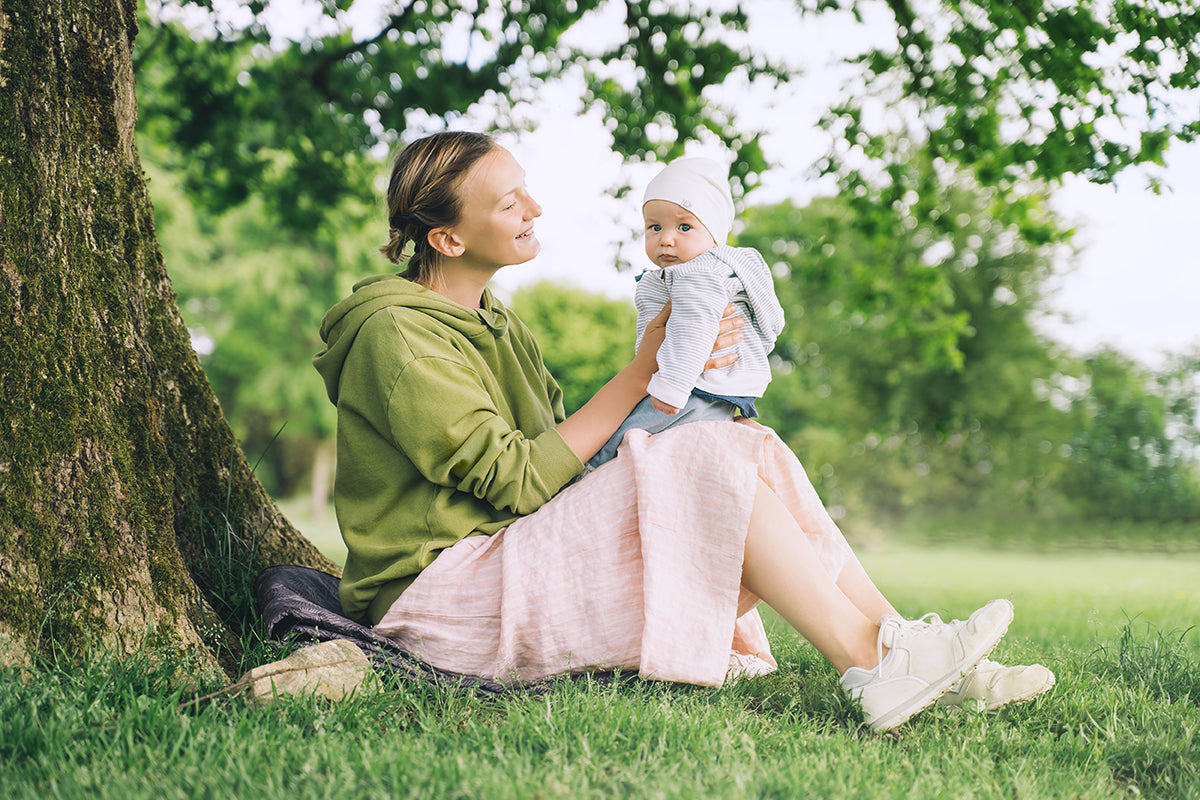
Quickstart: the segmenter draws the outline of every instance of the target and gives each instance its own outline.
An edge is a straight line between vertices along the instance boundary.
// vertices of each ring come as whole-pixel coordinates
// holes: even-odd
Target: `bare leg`
[[[835,583],[841,590],[868,619],[877,621],[884,616],[902,616],[880,592],[869,577],[857,558],[852,558],[847,561]]]
[[[840,532],[794,454],[773,437],[771,441],[777,445],[776,459],[768,460],[769,472],[774,478],[760,479],[760,488],[766,487],[787,507],[804,533],[818,536],[825,534],[840,537]],[[887,615],[899,616],[895,609],[877,589],[852,553],[835,582],[842,591],[867,618],[874,622]],[[780,455],[785,463],[777,463]],[[756,425],[744,420],[743,424]]]
[[[854,665],[871,670],[878,662],[878,617],[870,617],[842,588],[825,574],[807,537],[782,501],[760,479],[754,501],[745,549],[742,580],[746,587],[775,610],[822,653],[841,674]],[[861,577],[852,572],[845,584],[873,614],[879,601],[890,607],[858,566]],[[867,591],[861,582],[865,579],[871,591]]]
[[[1002,637],[1012,618],[1012,604],[998,599],[980,609],[966,622],[930,625],[890,620],[880,626],[874,620],[895,612],[855,559],[849,560],[836,582],[827,575],[811,540],[782,499],[760,478],[756,491],[746,539],[742,576],[743,586],[767,603],[821,652],[842,675],[841,687],[861,703],[867,723],[876,731],[894,728],[942,697],[973,670]],[[1001,667],[985,689],[970,694],[989,702],[994,694],[1002,703],[1011,700],[1010,695],[1032,697],[1053,685],[1053,677],[1046,669],[1029,670],[1029,677]],[[881,663],[880,658],[887,652],[884,642],[906,656]],[[989,688],[994,682],[1005,691]]]

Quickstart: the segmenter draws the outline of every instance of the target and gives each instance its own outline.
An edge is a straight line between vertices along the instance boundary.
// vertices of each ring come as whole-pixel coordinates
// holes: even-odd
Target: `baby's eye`
[[[683,232],[687,232],[691,230],[692,228],[693,227],[688,224],[685,223],[680,225],[680,230]]]
[[[650,224],[649,229],[653,232],[660,232],[661,230],[661,226],[657,224]]]

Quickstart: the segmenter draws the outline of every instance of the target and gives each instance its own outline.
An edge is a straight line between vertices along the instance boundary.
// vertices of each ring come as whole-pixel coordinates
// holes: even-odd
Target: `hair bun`
[[[406,237],[402,229],[393,224],[389,229],[389,239],[387,243],[379,248],[380,252],[391,262],[397,264],[404,260],[404,251],[410,237]]]

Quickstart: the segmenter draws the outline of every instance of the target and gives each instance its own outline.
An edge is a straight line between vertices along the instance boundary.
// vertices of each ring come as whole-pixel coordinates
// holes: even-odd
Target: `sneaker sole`
[[[877,733],[883,732],[896,728],[932,704],[964,676],[984,659],[988,657],[1006,633],[1014,615],[1014,610],[1011,602],[1004,600],[995,600],[988,604],[1003,603],[1007,606],[1007,619],[1003,625],[999,626],[992,640],[985,640],[978,645],[975,652],[969,654],[961,667],[946,674],[941,680],[931,683],[927,689],[902,706],[893,709],[880,718],[871,723],[872,730]]]

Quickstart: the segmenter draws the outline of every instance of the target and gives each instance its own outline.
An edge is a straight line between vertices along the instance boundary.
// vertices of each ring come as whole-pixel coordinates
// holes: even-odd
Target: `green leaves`
[[[789,74],[785,68],[770,64],[746,47],[735,47],[727,42],[729,32],[745,32],[748,20],[740,8],[723,14],[679,4],[632,0],[626,3],[624,24],[629,37],[596,57],[577,55],[574,62],[583,68],[589,89],[584,102],[604,109],[616,151],[638,158],[653,154],[660,160],[670,160],[683,154],[686,141],[714,138],[725,143],[737,156],[730,176],[747,192],[758,182],[756,176],[768,166],[761,152],[758,131],[740,129],[729,111],[716,106],[704,96],[707,88],[719,86],[736,72],[751,80],[762,77],[783,81]],[[634,82],[611,77],[615,67],[622,73],[633,70]]]
[[[928,3],[888,0],[896,25],[896,47],[875,48],[860,58],[871,93],[915,108],[919,120],[908,129],[933,155],[972,167],[986,184],[1009,187],[1029,178],[1052,180],[1074,172],[1104,183],[1126,168],[1139,164],[1161,164],[1164,147],[1171,139],[1194,140],[1200,107],[1194,92],[1200,79],[1200,12],[1192,2],[1088,2],[1057,4],[1037,0]],[[857,98],[828,115],[825,123],[848,141],[876,141],[882,131],[866,129],[857,113],[863,99]]]
[[[346,197],[364,196],[370,187],[350,180],[354,162],[384,155],[411,128],[436,128],[481,105],[493,109],[503,124],[521,124],[515,108],[534,99],[543,83],[570,72],[584,80],[583,109],[601,108],[613,133],[614,147],[626,156],[672,158],[682,153],[685,140],[703,138],[721,140],[739,156],[732,173],[748,190],[765,166],[756,131],[742,129],[729,111],[716,106],[704,92],[740,70],[750,78],[787,74],[728,42],[729,34],[744,30],[747,17],[739,10],[721,14],[686,4],[634,1],[625,3],[624,36],[601,51],[569,33],[602,3],[597,0],[457,3],[421,1],[391,5],[375,31],[354,37],[345,26],[332,35],[270,47],[270,33],[259,16],[246,28],[193,31],[143,16],[138,61],[142,130],[179,148],[187,156],[187,189],[218,210],[238,204],[253,193],[263,197],[282,225],[305,231],[320,223],[324,207]],[[325,0],[323,10],[334,19],[351,4],[346,0]],[[256,16],[271,3],[250,4]],[[211,1],[190,4],[211,9]]]
[[[533,333],[541,348],[544,363],[563,389],[565,409],[568,415],[577,410],[633,358],[636,329],[636,315],[632,303],[626,300],[612,300],[603,296],[546,282],[540,282],[516,291],[510,306]]]
[[[1193,520],[1200,516],[1200,475],[1195,456],[1200,439],[1197,423],[1200,394],[1195,380],[1200,357],[1179,357],[1161,372],[1148,370],[1113,351],[1101,351],[1087,359],[1083,376],[1088,390],[1073,401],[1071,409],[1076,418],[1076,429],[1070,441],[1072,456],[1063,481],[1064,490],[1088,515],[1145,520]]]
[[[326,36],[274,46],[264,18],[275,6],[268,0],[247,4],[253,20],[239,29],[227,21],[193,32],[143,16],[138,59],[143,128],[181,148],[190,161],[188,187],[207,202],[234,206],[252,193],[264,196],[283,224],[303,231],[318,223],[324,201],[362,194],[367,188],[348,181],[345,166],[370,154],[380,157],[411,129],[434,129],[480,107],[490,110],[498,126],[527,124],[521,106],[534,100],[545,83],[565,76],[582,81],[581,110],[600,109],[616,150],[631,159],[678,157],[689,139],[719,140],[735,153],[731,174],[739,193],[751,190],[766,167],[758,131],[713,102],[713,89],[731,79],[788,81],[795,70],[766,60],[747,36],[749,18],[740,6],[721,13],[706,5],[648,0],[602,3],[598,0],[459,3],[439,0],[389,4],[375,28],[352,35],[344,19],[351,0],[321,0],[322,12],[341,26]],[[832,106],[823,122],[845,144],[823,166],[840,175],[886,168],[905,159],[893,146],[898,134],[934,158],[969,167],[983,184],[1009,191],[1030,179],[1052,181],[1072,172],[1105,183],[1129,166],[1161,164],[1170,141],[1195,139],[1200,129],[1200,10],[1185,0],[1060,3],[989,0],[888,0],[896,39],[860,55],[861,85],[847,87],[846,99]],[[862,22],[867,0],[796,0],[797,13],[848,12]],[[623,12],[615,32],[599,22],[601,6]],[[897,109],[883,125],[863,108],[878,103]],[[211,0],[162,3],[212,9]]]

